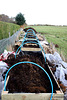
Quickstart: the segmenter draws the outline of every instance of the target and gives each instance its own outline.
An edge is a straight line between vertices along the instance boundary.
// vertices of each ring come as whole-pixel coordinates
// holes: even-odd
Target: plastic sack
[[[58,79],[56,80],[60,79],[60,67],[59,67],[57,69],[56,67],[55,77]]]
[[[0,68],[3,67],[8,67],[7,63],[6,63],[2,61],[0,61]]]
[[[65,78],[65,74],[67,74],[67,69],[66,69],[61,66],[61,67],[56,68],[55,76],[57,79],[58,80],[59,79],[62,83],[63,84],[66,86],[67,86],[67,80]]]
[[[2,91],[3,90],[4,82],[3,80],[1,83],[0,81],[0,95]]]
[[[53,64],[58,65],[63,65],[66,69],[67,67],[67,63],[66,63],[63,61],[62,60],[60,56],[56,51],[54,54],[46,54],[46,56],[47,60]]]
[[[63,61],[61,61],[62,66],[65,68],[67,68],[67,63]]]
[[[0,56],[0,61],[5,60],[6,60],[9,55],[11,54],[15,54],[15,52],[11,51],[13,52],[5,50],[4,49],[4,54],[3,52]]]
[[[60,63],[62,60],[59,54],[59,53],[56,52],[52,55],[54,55],[55,63]]]
[[[46,41],[40,41],[40,43],[43,47],[44,44],[48,45],[49,43]]]
[[[3,77],[4,76],[0,75],[0,82],[3,81]]]
[[[0,75],[1,75],[8,69],[6,67],[0,67]]]
[[[8,66],[5,62],[1,61],[0,62],[0,83],[3,79],[2,74],[6,71]]]
[[[57,67],[56,70],[55,75],[58,80],[59,78],[61,82],[64,78],[65,80],[65,72],[66,68],[65,70],[61,65],[61,67]]]
[[[51,59],[48,57],[52,54],[46,54],[46,57],[49,62],[51,62]],[[45,55],[44,54],[44,56],[45,56]]]
[[[64,84],[64,86],[67,86],[67,80],[63,79],[62,84]]]
[[[46,54],[46,57],[49,62],[53,64],[55,63],[55,60],[54,55],[50,54]]]
[[[5,62],[1,61],[0,62],[0,75],[1,75],[6,71],[8,66]]]
[[[55,63],[55,59],[54,55],[50,54],[49,57],[51,61],[51,63]]]
[[[60,70],[60,80],[61,82],[65,79],[65,75],[64,70],[65,70],[61,65]]]

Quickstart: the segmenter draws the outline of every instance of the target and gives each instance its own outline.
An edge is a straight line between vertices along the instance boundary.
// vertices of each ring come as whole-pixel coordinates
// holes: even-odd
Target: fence
[[[21,28],[20,30],[19,30],[11,36],[8,38],[7,38],[0,40],[0,54],[5,50],[3,49],[8,49],[9,51],[9,47],[12,47],[15,43],[15,41],[17,41],[20,34],[21,34],[22,30]]]

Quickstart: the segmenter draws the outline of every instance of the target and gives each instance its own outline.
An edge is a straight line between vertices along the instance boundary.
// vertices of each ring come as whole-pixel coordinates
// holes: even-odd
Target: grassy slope
[[[46,38],[49,43],[52,42],[55,44],[58,44],[59,46],[58,52],[59,50],[59,53],[61,49],[63,55],[64,55],[67,61],[67,27],[63,26],[65,27],[61,26],[30,26],[33,27],[37,32],[41,32],[44,36],[45,35]]]
[[[21,27],[17,25],[16,24],[4,22],[0,21],[0,39],[6,38],[10,35],[8,34],[10,31],[11,36],[13,33],[13,31],[16,31]]]

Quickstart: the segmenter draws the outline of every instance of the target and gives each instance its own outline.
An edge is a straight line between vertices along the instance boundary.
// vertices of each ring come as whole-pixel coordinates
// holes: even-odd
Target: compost
[[[27,28],[24,29],[24,30],[26,33],[28,29],[30,29],[34,30],[35,33],[37,33],[35,29],[31,27]]]
[[[50,82],[47,76],[41,69],[34,65],[30,64],[26,63],[28,64],[21,64],[16,66],[12,69],[11,70],[9,73],[10,78],[9,79],[7,87],[7,91],[8,89],[10,93],[20,92],[29,93],[51,93],[51,87]],[[9,57],[8,55],[8,59],[6,61],[10,67],[16,63],[18,62],[27,61],[33,62],[38,64],[44,68],[45,70],[45,62],[41,54],[36,52],[35,53],[33,52],[27,52],[25,53],[24,51],[24,55],[21,56],[19,55],[16,56],[16,60],[15,57],[12,53]]]

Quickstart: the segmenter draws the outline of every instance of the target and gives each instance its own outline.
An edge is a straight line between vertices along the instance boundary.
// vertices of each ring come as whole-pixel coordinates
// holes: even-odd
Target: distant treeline
[[[28,25],[31,26],[67,26],[67,25],[56,25],[44,24],[35,24],[33,25]]]
[[[0,17],[0,21],[12,23],[15,23],[15,18],[14,17],[8,18],[10,17],[4,14],[1,14]]]

